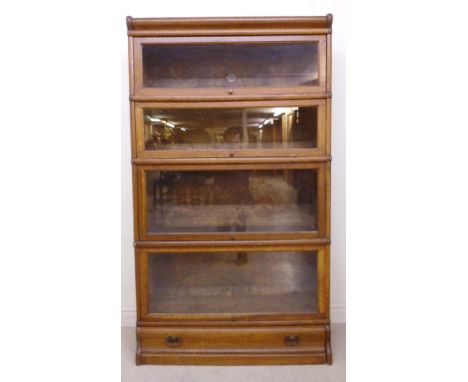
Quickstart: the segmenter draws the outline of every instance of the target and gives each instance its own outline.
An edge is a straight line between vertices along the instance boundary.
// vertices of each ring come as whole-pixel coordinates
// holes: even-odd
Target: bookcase
[[[137,297],[136,364],[210,364],[214,365],[331,363],[329,293],[330,275],[331,51],[332,15],[320,17],[182,18],[127,18],[129,61],[135,256]]]

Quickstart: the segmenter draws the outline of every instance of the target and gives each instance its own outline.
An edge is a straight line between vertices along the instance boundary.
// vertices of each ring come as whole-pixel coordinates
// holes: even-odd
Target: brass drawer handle
[[[284,337],[284,339],[285,345],[292,346],[296,346],[298,345],[300,340],[299,336],[295,335],[288,335]]]
[[[182,342],[182,341],[181,337],[177,336],[168,336],[166,339],[166,344],[169,346],[180,346]]]

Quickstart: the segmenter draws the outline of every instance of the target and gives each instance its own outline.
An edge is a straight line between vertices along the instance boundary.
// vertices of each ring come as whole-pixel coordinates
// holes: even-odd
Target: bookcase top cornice
[[[128,35],[138,37],[192,35],[253,35],[257,34],[268,35],[322,34],[330,34],[333,19],[332,14],[323,16],[279,17],[221,17],[199,18],[137,18],[127,17],[127,25]]]

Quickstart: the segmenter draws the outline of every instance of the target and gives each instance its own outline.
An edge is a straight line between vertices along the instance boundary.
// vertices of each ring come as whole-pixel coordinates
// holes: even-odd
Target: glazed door
[[[137,153],[138,158],[180,158],[184,157],[201,158],[212,157],[221,158],[314,156],[326,155],[326,138],[325,129],[327,114],[325,100],[296,101],[242,102],[231,102],[165,103],[138,103],[135,108]]]
[[[165,249],[140,249],[140,256],[142,273],[141,278],[142,302],[144,314],[153,319],[175,317],[185,317],[192,320],[202,316],[216,317],[268,315],[309,316],[319,315],[325,312],[325,286],[323,277],[319,277],[321,269],[326,263],[326,249],[318,247],[308,250],[267,250],[261,247],[247,250],[243,247],[209,248],[205,245],[198,250],[185,248],[180,253],[177,248]]]
[[[184,170],[177,171],[158,167],[146,167],[140,171],[140,235],[143,240],[223,240],[311,238],[324,235],[325,220],[324,211],[326,186],[324,177],[325,169],[323,164],[308,164],[305,168],[293,169],[269,165],[265,166],[252,165],[248,167],[244,165],[222,169],[218,166],[194,165]]]
[[[135,66],[140,69],[135,72],[135,92],[137,97],[170,98],[185,98],[216,99],[230,97],[234,99],[243,97],[254,98],[259,95],[284,96],[285,94],[306,95],[325,91],[326,74],[325,72],[326,40],[324,36],[243,36],[227,37],[185,37],[135,38],[134,43]]]

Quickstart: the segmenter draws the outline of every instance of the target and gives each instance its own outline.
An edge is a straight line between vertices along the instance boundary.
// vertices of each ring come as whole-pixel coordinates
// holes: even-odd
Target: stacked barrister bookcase
[[[330,330],[330,172],[331,150],[331,14],[323,17],[181,18],[128,18],[130,95],[136,280],[137,292],[137,364],[292,364],[331,363]]]

